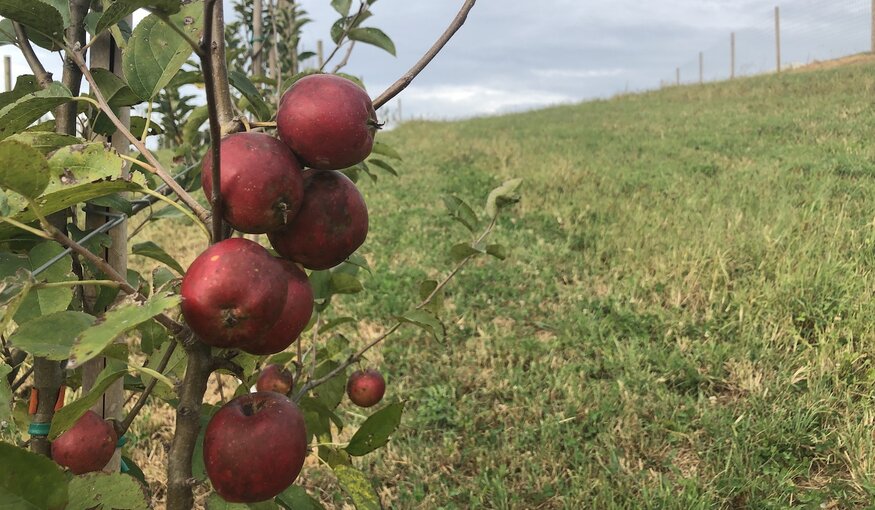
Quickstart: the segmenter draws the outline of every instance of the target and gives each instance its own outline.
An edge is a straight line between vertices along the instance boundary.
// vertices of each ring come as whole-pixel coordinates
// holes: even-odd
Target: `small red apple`
[[[353,82],[339,76],[327,74],[315,74],[299,79],[283,94],[277,116],[277,128],[280,139],[287,144],[305,165],[315,169],[336,170],[347,168],[361,162],[371,153],[375,133],[379,126],[371,99],[363,89]]]
[[[101,470],[111,459],[116,449],[117,435],[111,423],[105,420],[89,409],[77,421],[74,425],[52,442],[51,447],[52,458],[59,464],[66,467],[76,475]]]
[[[378,403],[383,398],[386,388],[385,381],[380,372],[374,369],[368,369],[364,371],[358,370],[350,375],[347,385],[347,393],[351,401],[355,404],[361,407],[370,407]]]
[[[182,310],[186,322],[197,336],[205,343],[212,346],[242,348],[258,339],[274,325],[284,308],[287,290],[284,267],[267,250],[255,242],[242,238],[231,238],[211,246],[195,259],[184,276],[181,284]]]
[[[273,137],[263,133],[252,132],[230,134],[221,140],[221,184],[220,189],[223,201],[223,217],[234,229],[248,233],[265,233],[288,224],[296,214],[303,198],[303,181],[300,164],[285,144]],[[204,192],[208,200],[212,200],[212,153],[208,150],[203,162],[201,177]]]
[[[261,371],[256,383],[256,390],[262,392],[267,391],[271,391],[286,395],[290,392],[293,382],[293,377],[291,371],[278,364],[267,364]]]
[[[257,392],[235,398],[218,410],[206,427],[203,446],[204,460],[207,474],[216,492],[228,502],[249,503],[271,499],[291,485],[301,470],[307,451],[305,422],[301,410],[288,398],[275,392]]]
[[[267,355],[283,351],[299,338],[300,334],[307,325],[311,317],[314,305],[314,298],[312,288],[306,274],[292,262],[281,259],[277,259],[284,268],[288,278],[286,299],[284,308],[273,327],[256,340],[243,347],[246,352],[258,355]]]
[[[319,270],[328,269],[341,263],[361,246],[367,237],[368,227],[368,211],[363,197],[352,181],[338,171],[307,171],[305,175],[305,194],[301,208],[293,221],[285,227],[267,234],[271,244],[282,257],[299,263],[309,269]]]

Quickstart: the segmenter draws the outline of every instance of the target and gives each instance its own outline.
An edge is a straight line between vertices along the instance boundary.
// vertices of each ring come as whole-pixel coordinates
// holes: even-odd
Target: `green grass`
[[[875,497],[873,426],[875,283],[875,161],[873,95],[875,68],[865,65],[661,91],[523,114],[451,123],[409,123],[385,137],[403,152],[402,177],[363,185],[373,216],[368,248],[377,267],[357,312],[375,319],[403,311],[415,298],[418,281],[449,266],[446,253],[466,233],[443,216],[440,195],[451,192],[480,205],[489,189],[512,177],[524,177],[523,201],[512,217],[502,220],[495,238],[513,248],[507,262],[485,260],[463,271],[450,291],[446,342],[411,333],[390,340],[381,351],[391,393],[410,400],[401,433],[374,462],[376,481],[386,486],[387,501],[397,508],[710,508],[867,507]]]
[[[339,302],[373,326],[409,308],[416,301],[419,282],[449,269],[448,249],[467,233],[446,217],[439,197],[450,192],[481,206],[488,191],[510,177],[524,177],[523,200],[500,224],[493,239],[512,247],[508,261],[480,260],[463,271],[450,287],[444,317],[449,334],[442,343],[409,328],[389,340],[372,359],[387,373],[390,397],[409,401],[401,428],[388,447],[362,461],[391,508],[600,508],[865,508],[875,500],[875,406],[873,400],[875,337],[875,155],[874,66],[869,64],[679,88],[509,116],[449,123],[411,122],[383,136],[404,155],[400,178],[360,184],[371,210],[371,231],[364,251],[373,262],[374,275],[365,280],[366,294]],[[305,483],[324,479],[316,470],[304,476]]]

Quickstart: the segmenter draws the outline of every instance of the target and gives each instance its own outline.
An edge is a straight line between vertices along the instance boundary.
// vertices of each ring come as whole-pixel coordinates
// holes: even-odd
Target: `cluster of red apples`
[[[296,341],[310,320],[314,304],[313,290],[303,269],[326,270],[343,262],[366,240],[369,215],[363,198],[353,182],[339,171],[360,163],[370,154],[377,125],[373,104],[364,90],[351,81],[334,75],[318,74],[300,79],[283,95],[277,116],[278,139],[263,133],[249,132],[230,135],[221,140],[220,183],[224,220],[238,232],[266,235],[280,258],[273,257],[263,246],[243,238],[231,238],[212,245],[192,262],[181,283],[182,311],[189,328],[205,343],[214,347],[233,348],[261,356],[283,351]],[[302,468],[307,449],[304,415],[286,395],[292,390],[290,373],[287,386],[237,397],[217,411],[206,428],[203,448],[206,471],[216,492],[229,502],[256,502],[271,499],[291,485]],[[212,161],[209,152],[203,163],[202,182],[207,199],[212,199]]]

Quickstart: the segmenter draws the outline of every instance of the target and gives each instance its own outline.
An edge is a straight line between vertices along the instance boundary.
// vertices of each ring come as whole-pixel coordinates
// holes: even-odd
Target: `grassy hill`
[[[384,137],[404,154],[400,178],[360,184],[371,209],[372,230],[365,249],[376,268],[359,300],[343,299],[343,306],[368,320],[363,330],[379,330],[385,317],[405,311],[417,297],[418,282],[447,270],[449,249],[466,231],[446,217],[439,197],[450,192],[481,205],[488,191],[509,177],[524,177],[522,203],[500,223],[494,239],[512,247],[508,261],[483,260],[465,270],[449,289],[446,341],[438,342],[411,330],[390,339],[373,359],[387,372],[391,395],[410,399],[401,430],[384,453],[366,459],[391,508],[789,508],[856,508],[875,502],[875,392],[875,299],[875,154],[874,65],[866,64],[661,91],[522,114],[449,123],[410,122]],[[304,481],[320,478],[316,469]]]

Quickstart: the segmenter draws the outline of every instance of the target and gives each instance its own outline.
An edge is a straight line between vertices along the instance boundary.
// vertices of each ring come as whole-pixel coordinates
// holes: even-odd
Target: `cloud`
[[[510,88],[502,88],[473,84],[463,85],[414,86],[405,91],[402,97],[403,108],[427,117],[447,119],[522,110],[569,102],[576,99],[572,96],[546,90]]]

